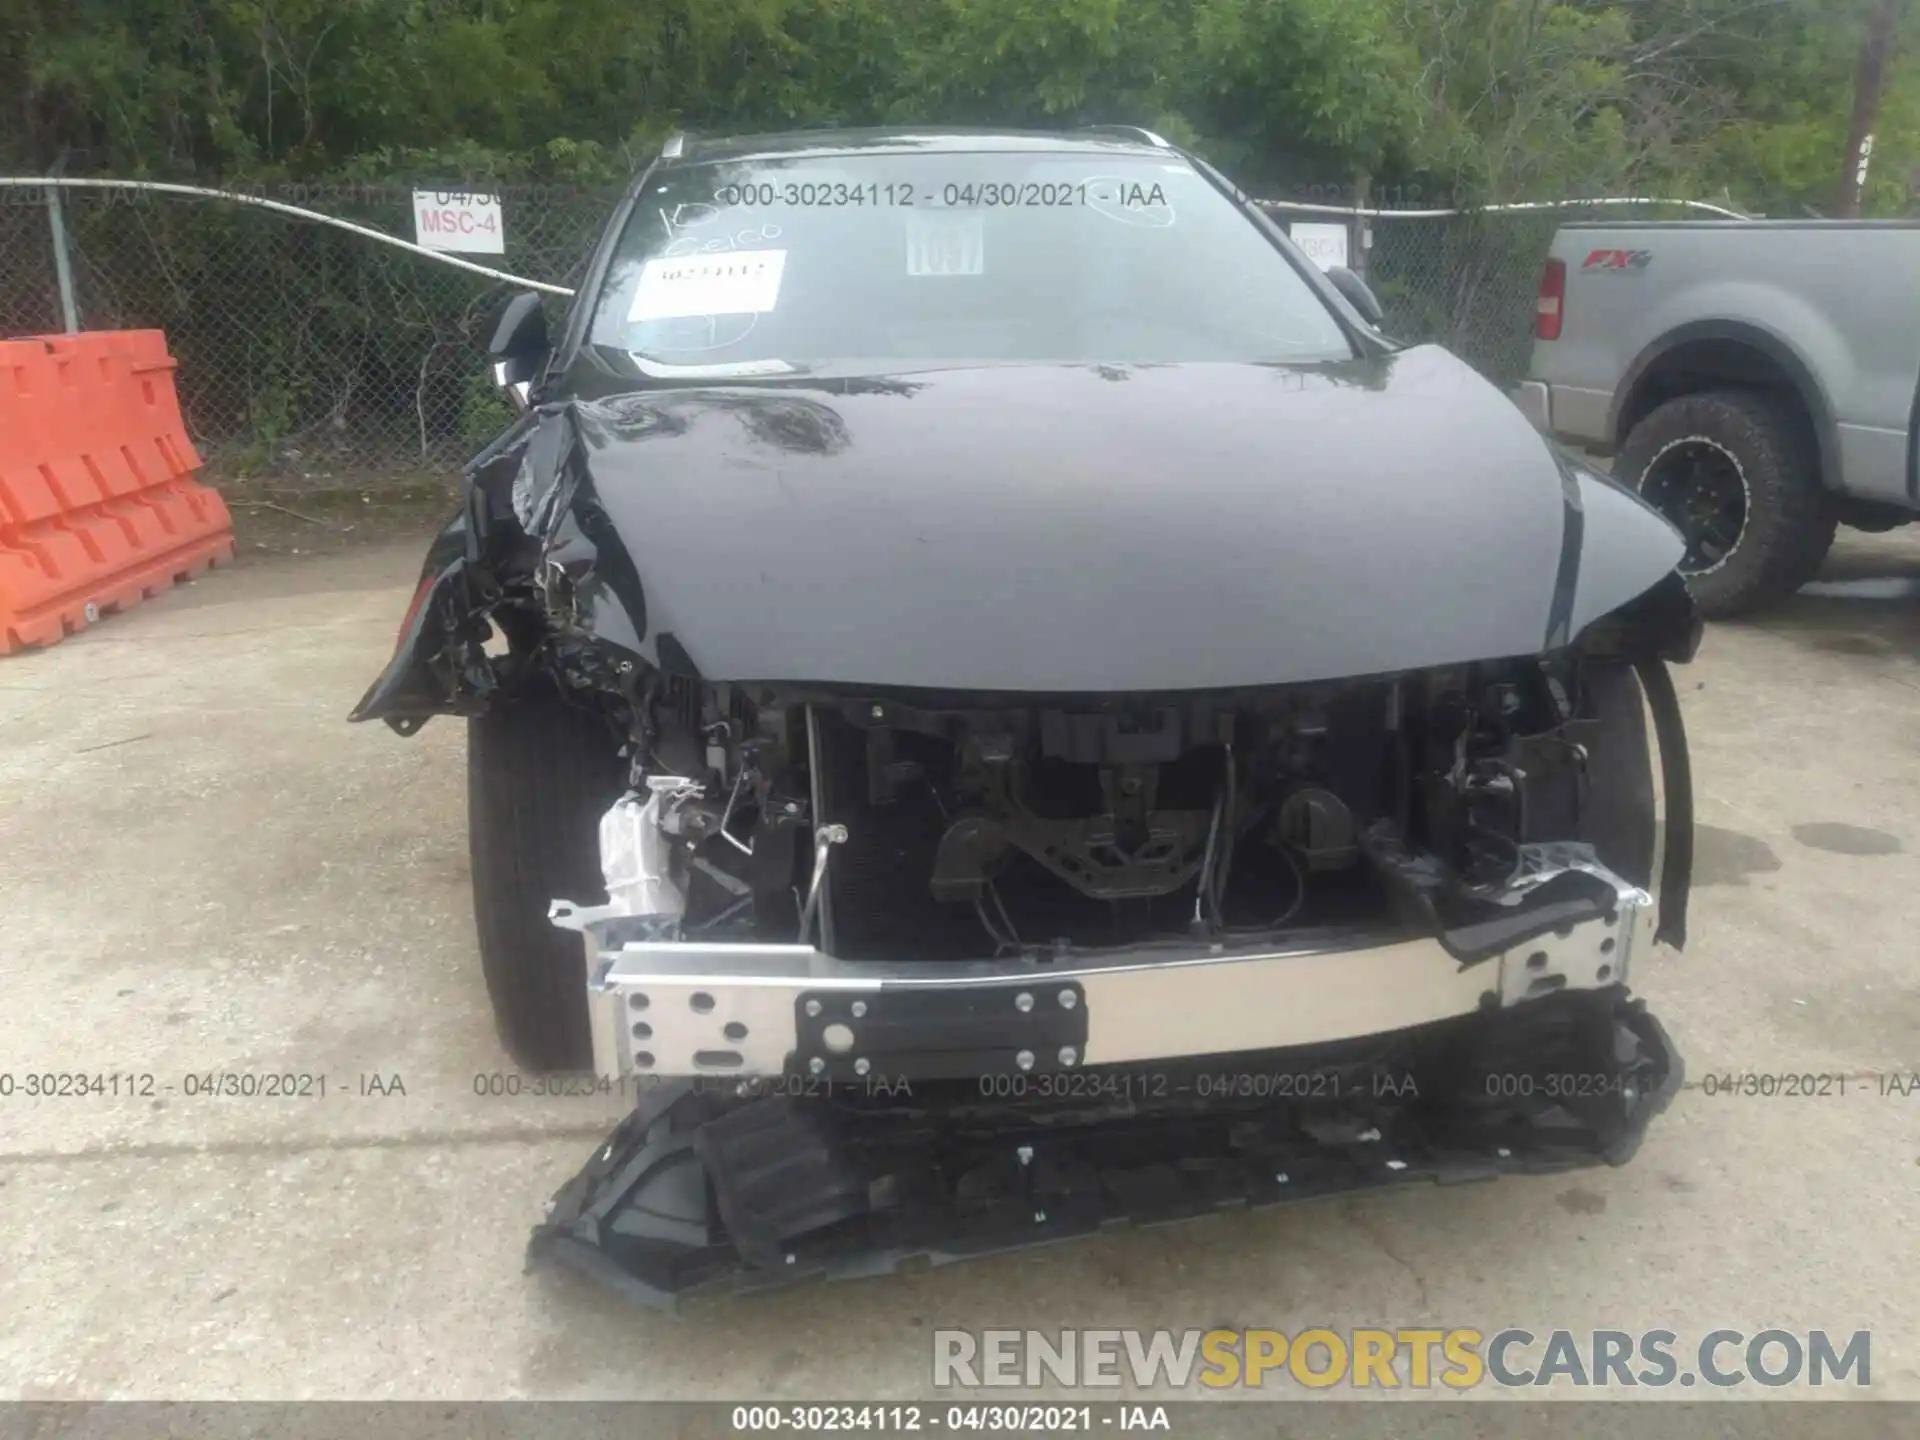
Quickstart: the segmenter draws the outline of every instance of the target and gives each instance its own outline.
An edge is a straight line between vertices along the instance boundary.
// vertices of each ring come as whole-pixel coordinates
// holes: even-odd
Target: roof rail
[[[1143,140],[1157,148],[1170,149],[1170,144],[1165,138],[1150,130],[1139,126],[1119,124],[1101,124],[1081,127],[1083,131],[1099,133],[1122,134]]]
[[[661,151],[661,158],[676,159],[681,157],[687,136],[684,132],[677,131],[670,134],[663,143]]]

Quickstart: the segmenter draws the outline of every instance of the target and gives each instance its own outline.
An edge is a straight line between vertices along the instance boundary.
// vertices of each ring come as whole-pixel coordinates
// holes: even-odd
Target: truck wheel
[[[598,849],[598,819],[626,789],[627,767],[612,729],[597,712],[569,704],[555,686],[543,684],[511,699],[504,698],[468,723],[469,833],[475,916],[481,962],[500,1038],[515,1062],[528,1071],[585,1069],[593,1062],[585,995],[585,958],[580,936],[547,922],[548,902],[557,897],[594,905],[607,900]]]
[[[1816,450],[1803,422],[1787,406],[1757,391],[1725,390],[1686,395],[1664,403],[1635,425],[1619,453],[1615,474],[1678,527],[1688,546],[1679,568],[1702,613],[1716,619],[1739,614],[1790,594],[1815,575],[1834,538],[1834,511],[1820,484]]]

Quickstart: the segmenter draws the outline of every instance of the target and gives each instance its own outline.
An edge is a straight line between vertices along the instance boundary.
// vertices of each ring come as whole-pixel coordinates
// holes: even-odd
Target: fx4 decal
[[[1653,257],[1650,251],[1638,250],[1594,249],[1586,258],[1581,268],[1583,273],[1598,270],[1641,270],[1649,265]]]

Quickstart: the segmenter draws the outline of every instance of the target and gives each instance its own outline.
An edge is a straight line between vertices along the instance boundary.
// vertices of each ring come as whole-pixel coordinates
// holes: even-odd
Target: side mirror
[[[535,292],[523,292],[514,296],[502,312],[488,347],[496,382],[517,408],[527,409],[532,383],[544,369],[551,356],[551,347],[541,297]]]
[[[1344,265],[1329,266],[1326,272],[1328,279],[1376,330],[1383,326],[1385,317],[1383,307],[1366,282]]]

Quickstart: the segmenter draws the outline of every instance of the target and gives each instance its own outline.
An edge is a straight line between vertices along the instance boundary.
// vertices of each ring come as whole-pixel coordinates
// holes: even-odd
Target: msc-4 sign
[[[1581,267],[1583,273],[1598,271],[1638,271],[1646,268],[1651,262],[1652,254],[1646,250],[1595,249],[1586,258]]]
[[[496,195],[483,193],[414,191],[413,202],[417,244],[430,249],[504,254],[504,230],[499,199]]]

